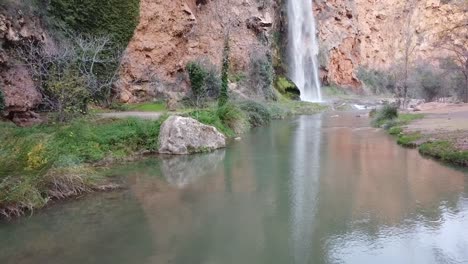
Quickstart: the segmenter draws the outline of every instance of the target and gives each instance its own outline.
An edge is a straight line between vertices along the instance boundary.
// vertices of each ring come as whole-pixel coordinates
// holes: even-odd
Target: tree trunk
[[[465,75],[465,94],[464,103],[468,103],[468,75]]]

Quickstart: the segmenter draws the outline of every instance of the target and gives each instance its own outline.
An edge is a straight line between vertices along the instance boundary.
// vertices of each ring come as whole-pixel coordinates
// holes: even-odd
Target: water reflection
[[[338,118],[326,114],[274,122],[270,126],[257,129],[224,151],[188,157],[154,157],[139,163],[127,164],[114,170],[127,183],[128,189],[122,192],[100,194],[46,209],[34,216],[11,224],[0,223],[0,263],[169,263],[173,264],[204,263],[236,264],[240,263],[297,264],[346,263],[468,263],[468,174],[423,158],[415,151],[401,148],[383,132],[369,127],[367,119],[357,118],[352,114],[340,114]]]
[[[167,156],[161,157],[161,172],[169,184],[175,187],[182,188],[191,183],[195,182],[198,178],[211,173],[216,170],[224,159],[225,154],[225,150],[219,150],[211,153],[193,155],[171,156]]]
[[[322,122],[322,115],[314,116],[302,116],[298,118],[296,131],[294,135],[293,153],[291,163],[291,187],[292,199],[291,203],[292,217],[291,230],[293,253],[294,251],[294,263],[301,264],[305,264],[309,263],[311,248],[313,247],[312,242],[318,193],[319,189],[320,169],[321,126]]]

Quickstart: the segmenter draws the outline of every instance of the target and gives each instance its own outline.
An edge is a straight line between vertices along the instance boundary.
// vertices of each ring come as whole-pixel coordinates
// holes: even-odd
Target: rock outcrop
[[[226,137],[214,127],[203,124],[191,118],[176,116],[171,116],[162,124],[159,137],[159,142],[160,146],[158,152],[162,154],[184,155],[188,154],[211,151],[217,149],[226,147]]]
[[[274,1],[267,4],[254,0],[209,0],[205,1],[195,0],[179,0],[165,1],[141,0],[140,21],[133,38],[128,45],[122,65],[121,78],[118,84],[120,100],[124,102],[133,102],[144,101],[154,97],[163,98],[179,98],[187,94],[189,88],[185,68],[188,61],[206,59],[220,69],[225,35],[229,30],[231,58],[231,71],[236,72],[245,72],[248,67],[253,52],[268,50],[268,37],[274,22],[272,18]]]
[[[314,7],[318,22],[318,34],[321,41],[321,51],[322,81],[350,87],[356,91],[360,91],[361,84],[356,75],[357,71],[360,66],[376,69],[385,69],[402,61],[404,54],[404,47],[409,34],[412,38],[412,61],[425,60],[431,63],[438,57],[442,56],[447,52],[437,47],[437,34],[466,18],[466,5],[455,5],[452,1],[431,0],[411,1],[389,0],[382,1],[370,0],[358,0],[354,1],[340,0],[317,0]],[[459,40],[468,45],[465,40]]]
[[[31,74],[28,69],[18,59],[16,54],[20,46],[32,43],[38,43],[45,44],[48,40],[47,36],[42,28],[39,20],[32,16],[25,16],[22,11],[13,8],[8,10],[0,7],[0,89],[2,89],[4,96],[5,104],[4,115],[19,125],[28,125],[40,122],[39,116],[32,111],[41,101],[42,97],[36,87]]]

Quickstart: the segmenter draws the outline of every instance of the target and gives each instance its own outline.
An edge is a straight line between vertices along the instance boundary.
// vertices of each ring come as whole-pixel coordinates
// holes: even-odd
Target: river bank
[[[468,104],[456,104],[428,103],[420,106],[416,113],[406,113],[400,114],[400,117],[392,121],[386,121],[384,125],[388,130],[388,132],[396,137],[399,144],[408,147],[417,148],[421,154],[431,157],[444,162],[456,165],[468,167]]]
[[[0,186],[0,217],[20,216],[26,212],[44,207],[52,200],[68,198],[88,192],[118,188],[111,179],[101,176],[99,170],[113,164],[135,160],[145,154],[157,153],[159,129],[164,120],[173,112],[157,111],[147,114],[158,118],[142,118],[138,115],[122,115],[121,119],[114,116],[107,117],[96,114],[64,124],[45,124],[28,128],[19,128],[10,123],[0,122]],[[206,108],[177,111],[175,113],[193,118],[205,124],[214,126],[229,138],[236,137],[253,127],[265,125],[272,119],[282,119],[288,116],[302,114],[311,114],[323,111],[328,107],[322,105],[302,102],[262,103],[249,102],[234,102],[222,111],[214,106]]]

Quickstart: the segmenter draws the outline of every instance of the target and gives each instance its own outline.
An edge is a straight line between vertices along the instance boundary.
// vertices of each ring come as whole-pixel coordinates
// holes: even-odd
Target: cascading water
[[[322,102],[322,97],[318,69],[318,55],[319,49],[316,32],[316,25],[313,13],[313,7],[312,0],[289,0],[288,4],[289,46],[290,79],[297,85],[301,92],[301,100],[313,102]]]

